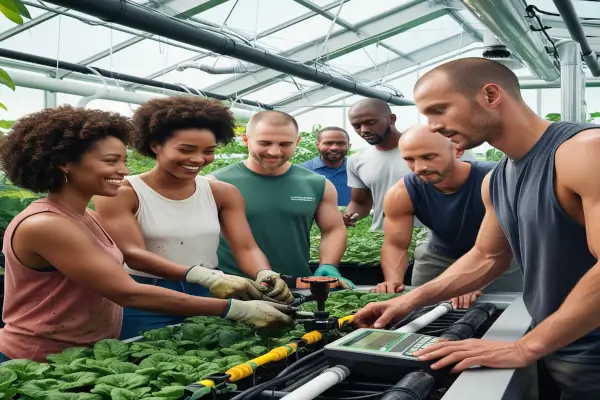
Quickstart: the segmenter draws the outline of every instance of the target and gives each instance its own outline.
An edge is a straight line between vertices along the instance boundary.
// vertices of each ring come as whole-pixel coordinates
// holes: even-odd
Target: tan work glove
[[[249,279],[241,277],[225,274],[221,271],[211,269],[198,265],[189,269],[185,278],[187,282],[199,284],[207,288],[214,297],[224,299],[231,298],[235,298],[243,300],[258,300],[273,301],[262,292],[266,292],[265,287],[261,288],[259,284]]]
[[[265,328],[285,328],[294,326],[295,322],[289,315],[293,315],[294,311],[290,306],[270,302],[258,301],[242,301],[230,299],[230,304],[223,318],[229,319],[248,324],[256,329]]]
[[[286,283],[279,274],[271,270],[262,270],[257,273],[255,283],[265,286],[270,290],[266,292],[267,296],[280,302],[285,304],[289,304],[293,302],[294,298]]]

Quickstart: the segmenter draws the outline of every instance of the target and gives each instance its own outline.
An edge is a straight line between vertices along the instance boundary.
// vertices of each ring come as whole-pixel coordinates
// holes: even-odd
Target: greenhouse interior
[[[34,322],[59,295],[53,294],[24,310],[17,285],[45,274],[20,271],[26,262],[18,256],[16,229],[27,210],[52,193],[52,188],[76,186],[80,180],[63,170],[54,186],[44,186],[34,167],[23,166],[23,174],[4,162],[0,180],[0,229],[3,237],[2,272],[3,318],[0,345],[0,399],[171,400],[220,399],[545,400],[600,399],[600,387],[572,393],[560,386],[552,368],[543,371],[537,359],[520,366],[472,368],[456,373],[448,366],[438,369],[413,354],[436,342],[481,339],[518,343],[534,326],[525,284],[516,290],[481,290],[461,307],[449,300],[423,304],[384,329],[357,327],[355,315],[380,302],[398,301],[419,288],[415,280],[420,245],[430,251],[438,226],[418,218],[402,237],[406,245],[393,254],[386,229],[388,196],[405,174],[394,177],[379,195],[356,174],[352,186],[350,161],[367,163],[377,142],[352,120],[352,113],[382,104],[395,119],[392,133],[401,137],[410,128],[429,124],[414,102],[415,85],[423,75],[446,63],[466,58],[486,59],[510,69],[518,79],[523,102],[544,122],[596,123],[600,112],[600,2],[577,0],[0,0],[0,138],[14,150],[38,147],[28,116],[67,105],[96,112],[110,112],[138,129],[143,109],[158,98],[215,99],[231,111],[236,128],[227,144],[218,140],[214,158],[183,176],[239,179],[231,167],[252,161],[250,126],[254,116],[276,110],[295,122],[299,138],[288,164],[313,165],[311,175],[328,177],[307,225],[298,221],[300,214],[273,207],[271,217],[297,219],[274,229],[282,239],[268,245],[287,250],[292,230],[297,249],[277,257],[308,258],[307,273],[293,274],[278,270],[259,237],[266,224],[257,222],[258,212],[270,212],[250,190],[254,177],[247,175],[237,188],[248,212],[238,231],[249,231],[249,239],[235,239],[225,215],[226,194],[210,194],[223,234],[242,270],[233,240],[256,240],[275,275],[256,273],[256,277],[206,278],[190,281],[198,265],[166,260],[163,264],[190,267],[185,274],[165,272],[165,281],[175,279],[177,298],[190,311],[217,307],[224,312],[193,313],[136,331],[132,338],[110,332],[64,332],[43,322]],[[294,313],[293,324],[282,329],[247,323],[253,315],[236,296],[217,296],[210,279],[243,286],[262,293],[268,282],[281,282],[290,297],[285,306]],[[109,242],[120,247],[129,272],[141,262],[124,248],[134,240],[113,233],[117,203],[94,199],[88,204]],[[160,153],[149,156],[126,143],[128,179],[153,189],[151,172],[160,167]],[[502,165],[510,155],[484,141],[452,161],[463,165]],[[86,286],[34,250],[26,250],[56,274],[36,287],[62,282],[55,290],[72,288],[84,303]],[[344,149],[330,167],[322,147],[325,132],[344,132]],[[321,216],[328,188],[337,189],[339,221]],[[173,289],[156,282],[157,268],[144,275],[132,274],[132,285],[152,281],[163,290]],[[115,300],[98,288],[103,300],[116,302],[124,320],[135,307]],[[211,294],[190,296],[184,287],[189,283],[204,285]],[[333,224],[343,227],[343,249],[336,255],[334,234]],[[404,264],[400,282],[388,282],[391,265]],[[598,354],[586,367],[600,369],[600,336],[591,336]],[[294,207],[304,210],[316,199],[303,193]],[[392,176],[383,162],[372,160],[378,176]],[[64,300],[64,321],[80,319]],[[428,210],[433,218],[448,218],[444,224],[458,224],[461,220]],[[164,215],[165,230],[178,228],[171,214]],[[257,312],[280,313],[275,306],[256,305]],[[167,311],[167,306],[144,306],[141,310]],[[134,223],[143,219],[138,212],[126,214]],[[172,117],[164,113],[152,123],[158,125]],[[390,148],[401,159],[397,137]],[[356,193],[373,193],[371,198],[359,201]],[[368,204],[363,216],[353,204]],[[463,255],[448,257],[444,269]],[[208,246],[199,240],[189,252]],[[466,220],[479,211],[463,210]],[[390,283],[399,289],[376,290]],[[36,152],[31,165],[42,165]],[[54,136],[56,152],[64,148]],[[117,123],[116,117],[106,118],[106,124]],[[25,344],[11,347],[16,337]],[[338,185],[347,189],[344,201]]]

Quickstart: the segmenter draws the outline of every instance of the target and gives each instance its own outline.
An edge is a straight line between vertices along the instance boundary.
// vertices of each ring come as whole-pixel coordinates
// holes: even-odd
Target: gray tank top
[[[576,284],[597,262],[588,249],[585,227],[572,219],[560,205],[555,194],[554,185],[555,152],[561,144],[583,130],[598,128],[599,125],[558,122],[552,124],[529,152],[521,160],[513,161],[505,157],[492,172],[490,183],[491,200],[500,224],[508,239],[517,262],[523,271],[524,279],[524,301],[535,326],[557,310]],[[600,328],[557,351],[553,356],[567,361],[591,363],[600,363]]]

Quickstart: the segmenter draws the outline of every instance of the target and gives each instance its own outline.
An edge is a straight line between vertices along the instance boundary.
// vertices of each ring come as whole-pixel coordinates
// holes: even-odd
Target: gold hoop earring
[[[67,171],[63,171],[64,179],[66,185],[68,182]]]

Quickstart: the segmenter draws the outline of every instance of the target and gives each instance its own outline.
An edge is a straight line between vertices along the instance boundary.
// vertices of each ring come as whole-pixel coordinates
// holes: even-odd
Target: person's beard
[[[384,133],[383,134],[375,133],[369,135],[369,139],[363,138],[366,141],[371,145],[376,145],[383,142],[390,136],[391,132],[391,126],[388,126]]]

